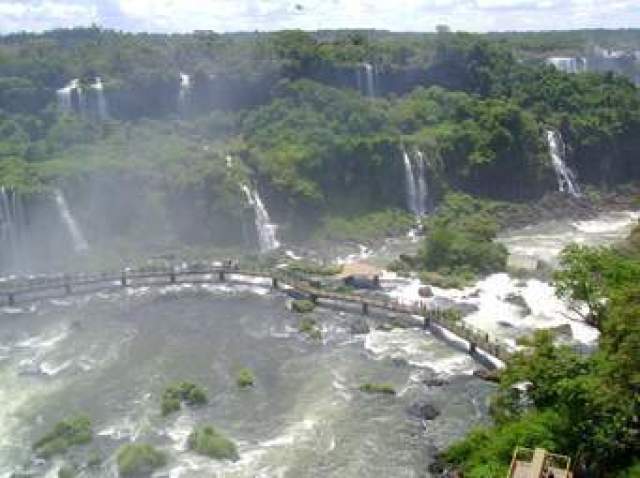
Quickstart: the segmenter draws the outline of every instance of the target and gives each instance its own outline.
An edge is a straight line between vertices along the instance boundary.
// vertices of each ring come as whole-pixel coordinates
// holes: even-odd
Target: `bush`
[[[315,309],[315,305],[312,301],[304,299],[296,299],[298,300],[293,300],[291,306],[293,311],[297,313],[310,313]]]
[[[166,455],[147,444],[126,444],[119,449],[117,455],[117,462],[119,474],[122,478],[133,477],[150,474],[155,470],[163,466],[167,463]]]
[[[311,275],[330,276],[340,274],[344,266],[332,264],[328,265],[323,265],[310,262],[300,261],[296,261],[288,264],[288,270],[305,274]]]
[[[210,425],[205,427],[197,428],[193,430],[188,439],[188,444],[189,448],[199,454],[220,460],[235,460],[239,459],[236,445],[233,442],[222,435]]]
[[[322,340],[322,333],[320,329],[319,329],[315,320],[306,318],[301,321],[298,327],[299,332],[305,334],[310,338],[316,340]]]
[[[246,368],[242,368],[238,373],[236,381],[237,385],[241,388],[246,388],[254,385],[255,378],[253,373],[250,369]]]
[[[165,416],[176,411],[180,410],[182,401],[189,406],[204,405],[207,401],[206,391],[201,387],[189,382],[180,382],[171,385],[163,392],[162,396],[161,407],[162,415]]]
[[[38,456],[45,458],[49,458],[57,454],[64,454],[71,446],[85,444],[91,442],[92,438],[92,433],[91,422],[89,418],[84,416],[79,416],[58,422],[52,431],[34,443],[33,448]]]
[[[74,478],[77,474],[76,470],[75,469],[65,465],[59,469],[57,474],[58,478]]]
[[[372,394],[395,395],[396,393],[395,388],[390,384],[365,383],[360,386],[359,390],[363,392]]]

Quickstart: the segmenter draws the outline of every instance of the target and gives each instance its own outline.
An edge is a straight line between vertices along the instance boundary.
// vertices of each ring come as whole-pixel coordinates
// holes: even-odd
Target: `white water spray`
[[[58,100],[58,105],[60,110],[65,113],[73,113],[72,94],[74,90],[80,92],[80,83],[79,79],[73,79],[64,87],[60,89],[56,92]]]
[[[412,165],[412,159],[407,152],[403,149],[403,156],[405,171],[405,185],[407,204],[409,210],[418,217],[423,216],[427,213],[429,196],[427,175],[428,171],[428,165],[423,153],[419,151],[415,152]]]
[[[582,57],[577,58],[575,57],[553,57],[547,59],[547,63],[551,64],[558,70],[570,74],[574,74],[587,71],[587,59]]]
[[[75,252],[85,252],[90,248],[78,224],[72,214],[69,208],[66,200],[61,190],[57,189],[54,192],[55,201],[61,218],[67,229],[72,240],[73,245]]]
[[[191,87],[191,81],[190,76],[184,73],[180,72],[180,88],[178,96],[178,109],[180,114],[185,115],[188,111],[188,104]]]
[[[255,214],[255,223],[258,237],[260,252],[266,252],[280,248],[280,243],[277,239],[277,225],[272,223],[268,212],[257,190],[252,190],[246,185],[241,186],[247,198],[248,203],[253,207]]]
[[[22,232],[25,223],[22,203],[15,192],[8,190],[3,186],[0,186],[0,256],[2,256],[4,263],[15,265],[20,263],[21,256]]]
[[[96,77],[94,83],[91,87],[96,91],[97,99],[97,108],[98,118],[101,120],[106,120],[109,116],[106,98],[104,94],[104,87],[102,81],[100,77]]]
[[[566,149],[564,143],[560,134],[554,131],[548,130],[547,137],[553,167],[557,176],[559,191],[566,192],[572,196],[579,197],[581,193],[574,174],[564,161]]]

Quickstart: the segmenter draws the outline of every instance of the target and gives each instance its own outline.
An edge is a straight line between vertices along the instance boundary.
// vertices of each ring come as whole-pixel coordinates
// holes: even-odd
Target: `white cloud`
[[[272,30],[288,28],[317,29],[360,28],[373,28],[403,31],[430,31],[438,24],[447,23],[455,30],[483,31],[492,30],[545,29],[563,29],[601,27],[615,28],[640,26],[640,9],[636,0],[0,0],[0,31],[35,30],[57,27],[84,25],[94,22],[113,28],[140,31],[191,31],[197,29],[224,31],[253,30]]]

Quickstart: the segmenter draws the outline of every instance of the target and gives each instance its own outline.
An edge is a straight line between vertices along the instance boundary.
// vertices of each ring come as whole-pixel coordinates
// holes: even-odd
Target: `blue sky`
[[[640,0],[0,0],[0,32],[39,31],[52,28],[96,24],[106,27],[131,31],[184,32],[200,29],[227,31],[273,30],[289,28],[316,29],[355,28],[374,28],[401,31],[432,31],[437,24],[449,24],[454,30],[483,31],[640,27]]]

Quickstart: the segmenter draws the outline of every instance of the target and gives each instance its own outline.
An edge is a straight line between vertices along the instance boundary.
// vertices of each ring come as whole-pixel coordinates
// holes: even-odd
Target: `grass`
[[[242,388],[246,388],[250,387],[254,385],[255,377],[253,373],[250,369],[246,368],[242,368],[238,373],[236,380],[238,387]]]
[[[123,478],[135,477],[143,475],[149,475],[155,470],[163,466],[167,463],[167,458],[164,453],[147,444],[126,444],[119,449],[117,455],[117,461],[119,476]]]
[[[310,338],[316,340],[322,340],[322,333],[314,319],[306,318],[299,323],[298,328],[299,332],[305,334]]]
[[[64,420],[56,424],[53,430],[34,443],[33,448],[37,455],[42,458],[49,458],[55,455],[62,454],[73,446],[90,443],[92,439],[92,428],[90,418],[83,416],[79,416]]]
[[[195,384],[188,382],[179,382],[169,386],[162,394],[161,405],[162,416],[166,416],[181,409],[182,402],[189,406],[204,405],[207,401],[206,391],[201,387]]]
[[[365,393],[373,394],[392,395],[396,395],[395,389],[393,385],[384,383],[380,384],[376,383],[365,383],[359,386],[359,390]]]
[[[314,310],[316,306],[312,301],[304,299],[297,299],[292,301],[291,306],[293,312],[300,313],[309,313]]]
[[[190,449],[199,454],[218,460],[230,460],[234,461],[240,458],[235,443],[225,437],[221,434],[212,426],[199,427],[193,430],[188,439],[188,445]]]
[[[406,233],[415,223],[415,217],[407,212],[395,209],[389,209],[350,217],[339,217],[333,216],[324,218],[322,226],[314,234],[317,239],[324,239],[341,241],[348,240],[364,241],[381,238],[395,236]]]
[[[333,276],[341,273],[343,269],[343,265],[338,265],[332,264],[328,265],[324,265],[311,262],[300,261],[289,262],[287,269],[294,272],[298,272],[302,274],[324,276]]]

